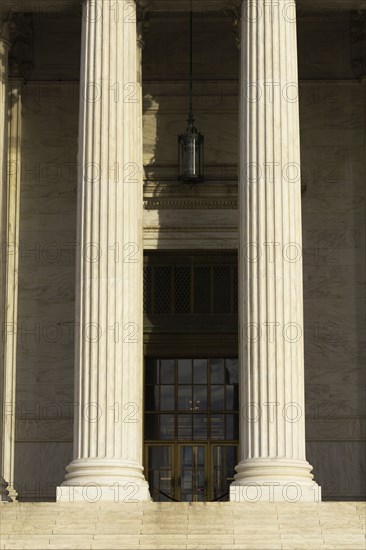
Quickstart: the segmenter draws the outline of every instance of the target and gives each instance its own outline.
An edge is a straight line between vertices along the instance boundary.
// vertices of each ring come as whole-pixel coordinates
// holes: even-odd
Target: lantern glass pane
[[[187,131],[187,133],[180,135],[178,139],[179,143],[179,180],[185,182],[195,183],[203,181],[203,136],[196,132]]]

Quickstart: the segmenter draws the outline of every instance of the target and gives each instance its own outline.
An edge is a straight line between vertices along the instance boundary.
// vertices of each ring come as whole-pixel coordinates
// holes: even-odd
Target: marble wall
[[[365,333],[362,328],[365,316],[365,245],[364,200],[365,187],[364,124],[362,86],[358,81],[345,81],[303,84],[301,109],[303,162],[307,165],[305,180],[307,188],[303,198],[304,286],[306,386],[306,401],[308,416],[309,457],[317,471],[318,481],[340,496],[361,495],[365,488],[362,482],[365,427],[365,397],[362,392],[365,360]],[[314,101],[314,85],[319,90],[319,100]]]
[[[17,388],[18,416],[16,428],[16,475],[18,489],[32,499],[32,490],[38,491],[36,481],[40,486],[43,495],[44,483],[55,484],[62,480],[64,467],[71,453],[73,398],[73,335],[75,270],[76,182],[75,173],[78,119],[78,84],[28,82],[24,92],[21,198],[18,335]]]
[[[364,471],[365,404],[361,392],[365,351],[364,317],[365,281],[364,251],[365,221],[365,104],[363,87],[353,76],[350,61],[348,16],[317,17],[303,14],[298,23],[303,179],[303,211],[306,391],[308,455],[325,498],[360,498]],[[76,181],[80,20],[36,16],[34,20],[35,67],[24,93],[22,160],[20,276],[18,330],[18,357],[16,455],[16,485],[22,499],[54,498],[56,485],[63,480],[65,464],[71,459],[73,403],[73,349]],[[206,184],[193,189],[177,184],[176,135],[185,130],[188,105],[188,82],[187,19],[178,14],[173,17],[152,16],[146,33],[143,65],[145,194],[144,246],[151,249],[162,248],[223,249],[237,247],[237,168],[238,68],[239,56],[230,20],[226,15],[196,17],[194,102],[197,126],[205,134]]]

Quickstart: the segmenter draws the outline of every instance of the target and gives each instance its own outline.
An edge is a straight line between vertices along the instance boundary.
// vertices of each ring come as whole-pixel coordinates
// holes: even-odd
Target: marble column
[[[310,464],[306,461],[305,448],[304,367],[301,196],[297,56],[296,25],[296,8],[293,0],[243,0],[241,8],[240,113],[239,248],[240,406],[240,460],[236,468],[237,473],[230,489],[230,499],[236,501],[320,501],[320,488],[313,480]]]
[[[77,240],[79,248],[76,282],[76,316],[75,383],[74,458],[68,466],[65,481],[56,493],[60,501],[92,501],[107,500],[129,502],[150,499],[147,483],[143,475],[142,458],[143,441],[142,422],[143,371],[142,244],[142,205],[141,134],[139,129],[140,87],[137,81],[136,8],[134,0],[84,0],[83,9],[80,110]]]
[[[8,149],[7,172],[7,217],[5,259],[6,263],[5,274],[5,314],[4,341],[4,382],[3,386],[4,404],[3,443],[3,476],[8,482],[8,496],[13,502],[17,497],[17,493],[14,487],[14,460],[15,438],[16,404],[16,360],[18,296],[19,222],[20,194],[21,142],[21,113],[22,103],[21,98],[23,82],[23,78],[9,78],[9,89]]]
[[[3,471],[5,442],[4,437],[4,422],[6,415],[6,398],[4,390],[5,375],[4,358],[4,352],[5,308],[5,294],[6,264],[4,260],[3,253],[6,247],[7,235],[6,236],[7,218],[7,135],[8,131],[7,127],[8,121],[8,57],[10,44],[9,39],[10,24],[8,20],[0,18],[0,243],[1,247],[0,276],[0,323],[1,327],[0,350],[0,381],[1,393],[0,397],[1,401],[0,424],[1,445],[0,462],[0,500],[5,501],[9,500],[8,492],[7,488],[9,479],[4,479]]]

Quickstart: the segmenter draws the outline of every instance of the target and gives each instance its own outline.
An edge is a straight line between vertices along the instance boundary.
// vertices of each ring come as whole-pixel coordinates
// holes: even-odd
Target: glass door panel
[[[212,449],[213,453],[212,474],[212,484],[213,488],[212,493],[212,500],[219,499],[227,500],[227,494],[229,491],[229,487],[234,479],[235,471],[235,466],[237,463],[237,446],[218,446],[214,445]]]
[[[180,501],[193,502],[206,501],[205,464],[206,448],[203,446],[195,446],[185,445],[180,447]]]
[[[148,480],[150,488],[150,493],[154,501],[171,501],[170,497],[174,498],[173,475],[173,446],[162,446],[147,446],[148,458]]]

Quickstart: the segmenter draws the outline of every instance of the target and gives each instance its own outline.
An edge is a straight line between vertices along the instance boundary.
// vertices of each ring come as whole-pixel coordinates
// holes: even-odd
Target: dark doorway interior
[[[238,429],[238,358],[147,358],[145,362],[145,466],[153,500],[164,501],[172,499],[182,501],[198,501],[227,500],[227,495],[237,461]]]
[[[145,426],[145,470],[153,500],[202,501],[227,500],[228,487],[232,480],[237,459],[238,433],[238,387],[237,332],[238,328],[237,263],[237,251],[147,251],[144,258],[144,288]]]

